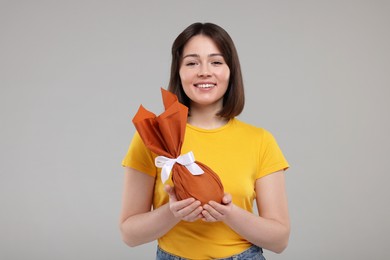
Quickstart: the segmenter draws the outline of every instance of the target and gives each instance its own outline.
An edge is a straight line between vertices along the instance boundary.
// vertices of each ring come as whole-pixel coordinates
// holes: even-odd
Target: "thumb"
[[[169,196],[170,200],[177,201],[176,195],[174,191],[174,187],[173,187],[169,185],[165,185],[164,188],[164,189],[167,193]]]
[[[222,199],[222,204],[230,204],[232,202],[232,198],[231,194],[227,193],[225,193],[224,197]]]

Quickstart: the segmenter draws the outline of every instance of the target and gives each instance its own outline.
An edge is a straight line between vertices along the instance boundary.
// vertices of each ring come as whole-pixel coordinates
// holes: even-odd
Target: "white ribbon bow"
[[[181,155],[175,159],[170,158],[163,156],[157,156],[155,159],[155,165],[160,168],[162,168],[161,175],[162,182],[165,183],[166,180],[168,180],[170,173],[174,164],[178,163],[184,166],[189,170],[192,175],[200,175],[204,173],[204,171],[195,163],[195,159],[193,154],[191,150],[190,152],[186,153],[188,154]]]

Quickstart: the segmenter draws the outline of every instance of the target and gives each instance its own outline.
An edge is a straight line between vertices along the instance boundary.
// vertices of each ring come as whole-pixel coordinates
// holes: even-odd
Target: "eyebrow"
[[[181,59],[184,59],[188,57],[193,57],[198,58],[201,56],[198,54],[188,54],[182,57],[184,58]],[[223,58],[223,55],[219,53],[211,53],[213,54],[209,54],[208,57],[222,56]]]

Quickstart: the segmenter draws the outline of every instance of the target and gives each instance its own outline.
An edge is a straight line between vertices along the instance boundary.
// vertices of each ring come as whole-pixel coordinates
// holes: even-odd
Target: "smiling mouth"
[[[195,84],[195,87],[205,89],[209,89],[215,87],[215,84]]]

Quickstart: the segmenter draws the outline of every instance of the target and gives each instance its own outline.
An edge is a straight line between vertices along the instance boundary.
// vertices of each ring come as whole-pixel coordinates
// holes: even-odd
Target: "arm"
[[[120,217],[120,228],[123,241],[130,246],[135,246],[149,242],[157,239],[165,234],[181,220],[193,221],[199,218],[200,212],[199,207],[200,203],[191,198],[177,202],[172,188],[165,188],[170,197],[170,202],[152,211],[152,204],[154,189],[154,184],[155,180],[153,177],[128,167],[125,167],[124,182],[122,204],[122,211]]]
[[[263,248],[270,250],[276,253],[281,253],[287,247],[290,231],[290,224],[288,212],[287,198],[285,188],[285,179],[284,172],[280,171],[261,178],[256,181],[256,199],[259,212],[259,216],[253,214],[231,203],[231,196],[227,194],[224,198],[225,205],[220,204],[213,201],[204,206],[203,216],[205,221],[222,221],[248,241]]]

